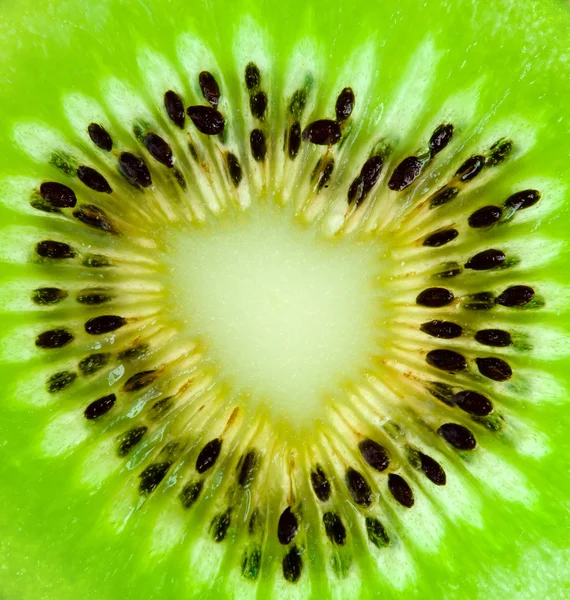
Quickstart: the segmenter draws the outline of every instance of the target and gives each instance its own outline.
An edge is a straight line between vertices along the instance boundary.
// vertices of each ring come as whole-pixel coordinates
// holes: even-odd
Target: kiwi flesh
[[[46,70],[24,95],[24,77],[16,95],[3,88],[2,140],[9,151],[0,192],[3,225],[0,359],[5,383],[3,517],[8,561],[19,573],[32,555],[36,572],[5,583],[7,597],[215,597],[241,598],[512,597],[526,586],[535,597],[564,598],[568,578],[564,529],[569,492],[564,467],[568,449],[566,403],[567,309],[566,175],[568,108],[559,104],[569,85],[558,42],[537,37],[567,24],[567,10],[545,2],[542,14],[506,3],[481,16],[457,2],[444,18],[414,3],[360,8],[373,18],[371,25],[332,6],[278,8],[270,18],[255,4],[197,6],[193,16],[185,4],[165,5],[126,3],[86,9],[94,37],[81,27],[62,42],[60,28],[44,24]],[[7,61],[28,73],[38,45]],[[78,3],[70,2],[66,18],[81,24]],[[488,48],[470,48],[482,31],[491,36]],[[522,31],[535,54],[522,62]],[[87,64],[76,56],[85,47],[98,59]],[[53,7],[46,1],[37,12],[45,17]],[[32,24],[22,26],[24,36],[34,36]],[[46,98],[27,105],[20,98]]]

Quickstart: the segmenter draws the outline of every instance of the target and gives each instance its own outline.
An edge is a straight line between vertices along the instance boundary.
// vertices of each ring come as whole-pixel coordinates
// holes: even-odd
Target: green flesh
[[[0,349],[3,398],[0,419],[0,527],[3,555],[0,597],[13,598],[399,598],[566,598],[570,574],[567,389],[568,323],[567,165],[569,150],[568,8],[561,2],[500,2],[491,9],[478,4],[400,1],[397,5],[358,3],[168,3],[149,2],[52,3],[16,3],[4,8],[1,30],[4,54],[0,69],[0,144],[4,148],[0,200],[4,242],[0,252]],[[280,206],[275,236],[291,227],[295,252],[314,252],[316,261],[346,210],[346,189],[380,138],[392,146],[384,177],[405,157],[423,152],[435,126],[450,121],[457,127],[452,143],[426,169],[422,185],[437,191],[469,155],[486,152],[502,136],[514,141],[513,155],[466,185],[458,200],[438,209],[398,214],[407,192],[364,205],[348,217],[330,257],[344,244],[350,254],[339,267],[358,292],[357,273],[375,278],[379,303],[387,313],[371,337],[365,324],[347,315],[364,357],[348,343],[346,366],[331,360],[334,382],[306,389],[307,412],[296,421],[303,399],[287,410],[287,386],[274,411],[247,397],[251,387],[267,393],[264,376],[239,378],[249,361],[223,341],[227,332],[190,323],[194,312],[207,320],[211,297],[188,292],[166,267],[184,268],[176,236],[196,234],[210,240],[251,201],[254,226],[275,226],[259,205]],[[172,178],[133,137],[131,119],[144,119],[174,145],[185,138],[166,118],[161,98],[169,87],[180,92],[186,105],[204,103],[196,83],[201,69],[213,69],[222,89],[221,111],[228,116],[226,147],[239,154],[247,176],[236,197],[223,170],[213,175],[222,193],[195,194],[189,206],[192,215],[207,214],[207,225],[168,224],[163,212],[170,202],[154,204],[150,215],[129,208],[153,193],[133,191],[115,170],[115,160],[92,145],[85,131],[90,121],[101,119],[118,147],[144,157],[157,188],[179,195]],[[169,314],[144,332],[160,353],[128,361],[116,353],[132,346],[117,333],[117,344],[103,343],[114,354],[102,372],[128,370],[119,385],[138,372],[164,366],[170,380],[158,390],[164,399],[181,388],[190,375],[213,408],[206,418],[194,414],[200,403],[181,393],[182,416],[170,421],[152,418],[144,392],[119,392],[122,410],[145,398],[143,415],[86,423],[81,410],[104,392],[99,376],[79,377],[60,393],[47,393],[45,380],[55,372],[76,371],[78,360],[94,352],[94,338],[84,335],[62,350],[38,352],[32,341],[39,332],[64,324],[81,333],[84,320],[100,314],[151,315],[158,306]],[[340,166],[329,187],[306,205],[312,168],[327,148],[302,145],[310,160],[291,163],[287,179],[278,168],[287,161],[281,150],[286,105],[308,69],[314,73],[314,96],[303,122],[333,116],[335,98],[344,85],[354,87],[357,101],[345,143],[331,149]],[[243,102],[247,133],[252,127],[242,69],[250,59],[258,62],[271,107],[265,127],[277,133],[263,194],[255,191],[264,171],[251,159],[230,116]],[[57,219],[29,207],[30,192],[43,180],[64,182],[75,190],[80,204],[89,198],[105,209],[123,235],[101,234],[71,219]],[[422,309],[413,301],[427,285],[450,288],[458,296],[520,283],[532,285],[539,300],[534,309]],[[99,274],[106,270],[44,266],[33,257],[33,243],[51,236],[87,251],[84,243],[157,266],[128,265],[116,275]],[[437,404],[417,381],[401,373],[485,392],[497,407],[487,425],[505,419],[499,434]],[[105,173],[117,195],[95,194],[48,163],[55,143],[38,141],[46,127],[65,140],[70,153]],[[411,483],[417,503],[409,510],[396,503],[387,488],[387,475],[367,468],[356,449],[359,435],[374,437],[391,449],[394,469]],[[477,207],[502,204],[511,193],[528,188],[541,190],[541,202],[488,231],[469,229],[465,220]],[[478,251],[498,247],[521,262],[503,271],[469,272],[451,280],[430,279],[444,261],[463,262]],[[404,425],[409,441],[445,466],[447,486],[435,486],[397,455],[405,446],[391,426],[379,427],[389,417]],[[469,425],[479,444],[473,452],[458,453],[399,407],[401,393],[433,429],[448,420]],[[142,468],[170,459],[160,452],[172,438],[185,443],[176,467],[143,504],[138,489]],[[290,546],[279,545],[275,533],[277,518],[289,501],[289,457],[296,456],[295,506],[302,529]],[[119,301],[91,309],[73,301],[82,289],[134,283],[153,286],[150,294],[124,294]],[[137,454],[117,458],[115,437],[142,422],[162,441],[148,447],[155,458]],[[469,361],[469,374],[450,375],[426,366],[425,351],[437,348],[461,349]],[[348,465],[362,470],[377,495],[370,510],[350,504],[343,478]],[[235,486],[236,466],[250,436],[264,453],[256,486]],[[516,375],[504,385],[473,377],[475,356],[506,356]],[[225,468],[199,478],[193,466],[204,443],[220,435],[232,418],[219,462]],[[469,341],[432,339],[417,332],[422,321],[446,317],[470,329]],[[482,349],[471,337],[483,325],[511,330],[514,348]],[[333,501],[326,505],[315,500],[307,473],[318,461],[333,480]],[[39,310],[29,300],[32,289],[56,283],[71,293],[61,304]],[[322,513],[336,510],[349,525],[347,544],[335,547],[326,536]],[[186,511],[177,496],[187,482],[200,480],[220,486]],[[303,572],[295,585],[283,580],[282,559],[295,545],[302,549]],[[420,241],[442,226],[458,226],[460,239],[441,248],[425,249]],[[218,68],[180,51],[182,40],[200,40],[212,53]],[[239,508],[225,541],[213,542],[229,501]],[[264,493],[269,499],[258,504],[269,527],[248,531],[246,516]],[[198,247],[187,246],[213,265],[232,253]],[[293,58],[298,47],[314,47],[318,67]],[[379,254],[379,274],[356,254],[364,248]],[[391,541],[385,548],[382,529],[366,528],[365,516],[381,519]],[[161,324],[183,334],[161,349],[168,332],[155,333]],[[212,140],[198,134],[186,116],[186,127],[207,152]],[[118,82],[133,89],[135,102],[117,96]],[[194,170],[189,153],[183,158],[174,146],[183,173]],[[77,91],[106,116],[82,110]],[[261,31],[265,52],[248,33],[254,23]],[[289,247],[275,243],[275,262]],[[301,237],[318,234],[317,249]],[[289,196],[282,191],[293,183],[302,186]],[[207,283],[207,268],[193,274]],[[349,307],[367,315],[363,302]],[[257,549],[261,549],[261,572],[257,574]],[[235,241],[245,255],[248,241]],[[322,445],[326,438],[338,454]]]

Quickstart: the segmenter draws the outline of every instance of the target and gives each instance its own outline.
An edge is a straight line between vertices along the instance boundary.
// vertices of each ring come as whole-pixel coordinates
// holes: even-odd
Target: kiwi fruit
[[[398,0],[391,2],[202,2],[40,0],[3,7],[0,104],[2,248],[0,252],[1,492],[2,569],[0,596],[7,599],[126,598],[566,598],[569,583],[568,382],[568,163],[569,149],[568,6],[553,0],[482,3]]]

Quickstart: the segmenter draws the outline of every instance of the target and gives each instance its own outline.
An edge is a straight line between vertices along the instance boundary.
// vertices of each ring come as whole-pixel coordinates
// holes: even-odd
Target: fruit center
[[[345,238],[327,239],[311,229],[303,229],[286,209],[258,207],[240,214],[220,217],[207,226],[168,234],[170,272],[176,308],[183,316],[188,334],[200,338],[217,369],[233,388],[254,403],[269,406],[270,410],[291,423],[302,425],[322,413],[324,402],[349,382],[356,379],[374,351],[377,340],[377,323],[382,320],[382,269],[381,246],[376,242],[361,242]]]

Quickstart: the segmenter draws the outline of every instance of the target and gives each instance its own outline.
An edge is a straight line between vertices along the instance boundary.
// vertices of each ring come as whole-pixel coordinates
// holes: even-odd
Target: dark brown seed
[[[74,218],[89,226],[104,232],[116,235],[119,233],[105,212],[95,205],[80,205],[73,213]]]
[[[480,373],[484,376],[492,380],[500,382],[508,380],[512,377],[512,369],[504,360],[494,357],[487,357],[483,358],[476,358],[476,362]]]
[[[361,176],[355,178],[351,184],[348,191],[348,201],[349,205],[353,203],[358,207],[362,202],[365,198],[364,189],[364,182]]]
[[[478,331],[475,335],[475,340],[480,343],[490,346],[499,347],[505,347],[512,344],[512,339],[509,332],[499,329],[486,329]]]
[[[512,194],[505,202],[505,207],[514,210],[522,210],[530,207],[537,203],[541,196],[540,192],[538,190],[528,189]]]
[[[259,162],[263,162],[266,156],[267,150],[265,137],[263,133],[260,129],[255,129],[251,131],[250,138],[250,145],[252,154],[255,160]]]
[[[361,473],[350,467],[346,470],[345,481],[352,498],[356,504],[367,507],[371,505],[373,501],[372,491],[369,485]]]
[[[355,102],[355,96],[353,90],[349,87],[347,87],[342,90],[337,99],[335,107],[336,120],[340,122],[344,121],[350,117],[354,108]]]
[[[324,513],[322,518],[326,534],[330,541],[334,544],[340,546],[344,545],[346,538],[346,530],[340,518],[336,513],[329,511]]]
[[[62,348],[74,340],[73,334],[69,331],[65,329],[56,329],[43,332],[36,337],[35,344],[37,347],[47,349]]]
[[[407,188],[420,174],[423,166],[421,161],[416,156],[411,156],[405,158],[396,168],[392,174],[388,183],[389,188],[394,191],[401,191]]]
[[[172,168],[174,164],[173,154],[170,145],[160,136],[151,132],[144,135],[143,142],[150,154],[159,162],[170,168]]]
[[[507,307],[518,307],[526,305],[534,298],[535,292],[531,287],[523,285],[517,285],[509,287],[505,290],[496,298],[495,302],[500,305]]]
[[[218,104],[221,95],[219,86],[213,75],[207,71],[202,71],[199,75],[199,83],[204,99],[215,108]]]
[[[279,541],[282,545],[288,545],[294,538],[298,530],[298,521],[295,515],[292,511],[290,507],[287,507],[280,516],[278,524],[277,533]]]
[[[367,532],[370,542],[380,549],[387,547],[389,544],[389,537],[384,527],[379,520],[371,517],[366,517],[365,522]]]
[[[181,129],[184,129],[185,119],[185,115],[184,104],[180,96],[170,89],[164,96],[164,103],[168,116],[173,123]]]
[[[503,251],[495,249],[488,249],[477,254],[470,258],[465,264],[465,268],[472,269],[477,271],[484,270],[488,270],[500,266],[505,261],[506,257]]]
[[[432,320],[432,321],[424,323],[419,327],[421,331],[433,337],[441,339],[453,339],[461,336],[463,331],[461,326],[453,322],[438,320]]]
[[[459,232],[455,229],[450,229],[436,232],[428,236],[423,242],[423,246],[432,247],[439,247],[444,245],[448,243],[457,238]]]
[[[91,189],[98,192],[105,193],[111,193],[112,189],[104,176],[94,169],[87,166],[80,166],[77,170],[77,175],[81,182]]]
[[[303,565],[300,550],[294,545],[284,557],[282,563],[282,570],[284,579],[291,583],[296,583],[299,579],[301,575]]]
[[[77,377],[77,373],[70,371],[63,371],[54,374],[50,376],[46,383],[46,387],[48,392],[53,394],[61,391],[67,388],[75,381]]]
[[[41,257],[55,259],[63,259],[74,258],[76,255],[74,249],[69,245],[67,243],[50,240],[45,240],[38,243],[35,248],[36,253]]]
[[[389,466],[390,460],[387,452],[385,448],[373,440],[367,438],[361,441],[358,446],[361,454],[365,461],[376,470],[382,472]]]
[[[119,158],[119,169],[123,175],[132,186],[137,187],[148,187],[152,185],[152,181],[150,173],[147,166],[143,160],[129,152],[123,152]]]
[[[434,194],[430,201],[430,208],[432,209],[446,204],[454,199],[459,193],[459,189],[454,187],[444,187]]]
[[[268,101],[267,94],[263,91],[259,91],[250,95],[250,108],[252,116],[260,120],[264,119]]]
[[[207,443],[200,452],[197,458],[195,467],[198,473],[202,474],[214,466],[220,454],[222,445],[222,440],[216,438]]]
[[[224,540],[230,525],[231,525],[231,508],[226,511],[216,516],[212,521],[210,528],[214,541],[218,543]]]
[[[147,426],[138,426],[127,431],[118,438],[117,454],[121,457],[127,456],[131,451],[134,448],[138,445],[148,430]]]
[[[454,447],[460,450],[473,450],[476,446],[476,440],[471,431],[462,425],[454,423],[446,423],[441,425],[437,431],[439,435],[445,439],[450,444]]]
[[[224,130],[225,124],[225,120],[221,113],[216,109],[210,106],[195,105],[187,108],[187,113],[195,126],[201,133],[208,135],[215,135],[219,134]]]
[[[489,310],[493,308],[495,300],[495,295],[491,292],[481,292],[469,295],[465,297],[464,308],[468,310]]]
[[[260,72],[257,66],[253,62],[249,62],[245,69],[245,82],[247,89],[251,91],[257,89],[259,86],[261,77]]]
[[[97,353],[88,356],[82,359],[79,363],[79,368],[81,372],[84,376],[89,376],[94,374],[101,369],[107,365],[111,357],[111,353]]]
[[[231,181],[236,188],[238,187],[242,179],[242,170],[238,158],[232,153],[228,151],[226,158],[227,166]]]
[[[56,182],[45,182],[40,185],[40,195],[52,208],[70,208],[75,206],[76,202],[76,196],[73,190],[66,185]]]
[[[171,462],[161,462],[152,464],[145,468],[139,476],[140,480],[139,485],[139,492],[143,495],[147,495],[154,491],[165,477],[171,465]]]
[[[364,193],[367,194],[377,182],[380,176],[383,164],[383,158],[380,156],[371,156],[364,164],[361,170],[360,176],[364,184]]]
[[[488,227],[499,221],[502,215],[502,209],[496,206],[485,206],[471,214],[468,220],[469,226],[473,228],[481,228]]]
[[[327,162],[320,176],[317,186],[317,188],[319,191],[328,184],[334,169],[335,162],[333,158],[330,158]]]
[[[442,486],[446,484],[446,473],[439,463],[429,456],[419,452],[419,454],[421,469],[428,479],[438,486]]]
[[[89,290],[85,290],[78,294],[76,298],[77,302],[81,304],[93,306],[102,304],[108,302],[114,298],[110,295],[100,291]]]
[[[32,296],[32,301],[38,305],[54,305],[66,299],[68,295],[67,291],[58,288],[46,287],[44,288],[39,288],[33,291]]]
[[[120,316],[112,315],[105,315],[89,319],[85,324],[85,331],[91,335],[98,335],[108,333],[116,330],[126,325],[127,321],[126,319]]]
[[[447,146],[451,140],[454,132],[454,126],[451,124],[441,124],[434,131],[429,141],[430,154],[432,158]]]
[[[311,473],[311,481],[314,492],[317,497],[320,501],[325,502],[330,498],[331,493],[331,489],[330,484],[321,466],[317,464],[315,468]]]
[[[468,390],[465,390],[453,395],[452,401],[463,410],[468,413],[478,416],[485,416],[492,412],[493,406],[489,399],[477,392]]]
[[[292,160],[297,156],[301,145],[301,127],[299,122],[295,121],[292,125],[289,131],[289,139],[288,150],[289,156]]]
[[[241,487],[247,489],[254,480],[257,473],[257,469],[259,465],[260,459],[259,453],[255,450],[250,450],[245,456],[242,462],[238,478],[238,482]]]
[[[135,374],[128,379],[123,386],[122,390],[125,392],[130,392],[139,391],[147,387],[153,383],[158,376],[157,370],[146,370]]]
[[[509,140],[499,140],[492,145],[490,149],[491,151],[489,155],[486,160],[486,165],[491,167],[496,166],[502,163],[510,154],[513,148],[513,143]]]
[[[415,302],[420,305],[433,308],[442,307],[450,304],[454,299],[454,294],[445,288],[435,287],[424,289],[417,297]]]
[[[302,139],[318,145],[333,145],[339,142],[341,138],[341,130],[339,124],[335,121],[325,119],[312,122],[305,128],[302,135]]]
[[[471,180],[477,176],[485,166],[485,158],[479,155],[475,155],[467,159],[460,167],[456,173],[456,176],[459,177],[462,182],[466,182]]]
[[[198,499],[200,494],[203,487],[203,481],[198,481],[196,482],[191,482],[185,485],[181,491],[179,495],[180,500],[184,508],[188,509],[192,507]]]
[[[450,372],[456,372],[464,370],[467,368],[467,363],[465,358],[457,352],[445,349],[437,349],[429,352],[426,356],[426,360],[428,364],[438,369]]]
[[[92,402],[87,407],[84,411],[85,418],[89,420],[93,420],[107,413],[113,406],[115,404],[116,398],[115,394],[109,394],[98,399]]]
[[[391,493],[398,503],[407,508],[411,508],[414,504],[414,496],[411,488],[404,478],[399,475],[391,472],[388,477],[388,486]]]
[[[95,123],[91,123],[88,127],[88,133],[91,140],[95,145],[104,150],[108,152],[112,149],[113,144],[112,139],[108,132],[99,124]]]

